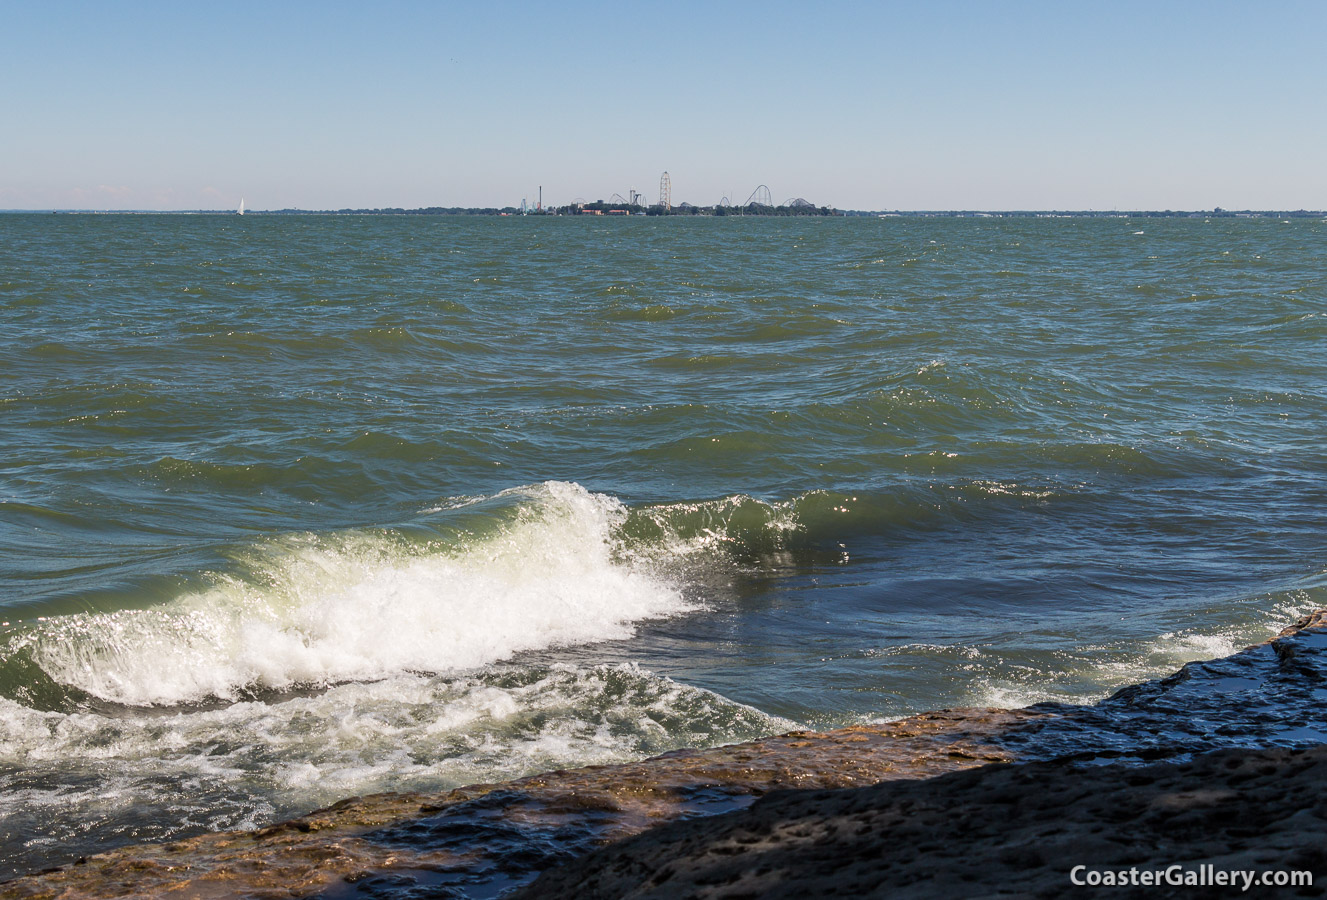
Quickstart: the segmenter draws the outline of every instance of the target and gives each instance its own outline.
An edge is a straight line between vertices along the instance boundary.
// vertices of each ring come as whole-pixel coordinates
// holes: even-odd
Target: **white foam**
[[[573,484],[551,482],[521,490],[523,501],[515,517],[496,534],[471,543],[419,549],[383,533],[289,536],[266,545],[253,575],[221,579],[213,588],[154,608],[54,618],[22,639],[35,662],[55,681],[106,700],[134,705],[173,704],[213,696],[232,699],[242,688],[274,688],[378,678],[405,671],[445,672],[474,668],[522,651],[629,637],[640,620],[679,613],[688,608],[678,591],[615,552],[612,533],[627,515],[621,502]]]
[[[626,663],[582,668],[559,664],[539,669],[502,665],[460,676],[402,674],[370,683],[349,683],[277,703],[243,701],[217,709],[119,715],[43,712],[0,698],[0,821],[27,817],[47,821],[41,828],[65,841],[89,841],[79,823],[148,818],[159,831],[143,832],[161,840],[194,822],[206,821],[210,828],[243,828],[355,795],[384,790],[438,790],[465,784],[497,781],[556,768],[627,761],[683,747],[739,741],[790,729],[794,724]]]
[[[961,701],[964,705],[1018,708],[1042,702],[1088,703],[1103,699],[1121,688],[1170,675],[1191,662],[1224,658],[1274,636],[1285,624],[1322,605],[1319,594],[1300,588],[1271,597],[1263,612],[1250,620],[1222,625],[1208,624],[1166,632],[1144,640],[1122,640],[1099,644],[1066,642],[1050,664],[1008,666],[997,653],[984,654],[975,666],[967,692]]]

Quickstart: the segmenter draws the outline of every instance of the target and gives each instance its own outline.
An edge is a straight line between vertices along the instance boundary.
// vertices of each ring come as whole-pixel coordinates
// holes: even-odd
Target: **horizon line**
[[[841,214],[907,215],[1010,215],[1055,214],[1117,216],[1156,214],[1226,216],[1243,214],[1308,216],[1327,215],[1327,209],[1244,208],[1232,209],[1221,207],[1189,209],[1131,207],[1106,209],[1092,208],[960,208],[872,209],[822,207]],[[326,208],[320,209],[293,207],[270,209],[246,208],[243,214],[232,208],[187,208],[165,209],[131,208],[112,209],[82,208],[0,208],[0,214],[44,213],[49,214],[204,214],[212,215],[332,214],[395,214],[426,213],[433,210],[453,210],[463,212],[511,211],[520,215],[548,215],[559,207],[548,207],[541,211],[529,210],[522,214],[519,206],[434,206],[408,207],[399,206]],[[707,209],[716,207],[691,205],[691,209]],[[729,208],[739,210],[747,208],[735,206]]]

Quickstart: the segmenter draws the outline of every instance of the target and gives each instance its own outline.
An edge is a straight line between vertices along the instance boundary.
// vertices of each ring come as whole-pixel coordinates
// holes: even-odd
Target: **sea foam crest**
[[[419,550],[383,534],[354,533],[329,537],[291,536],[264,547],[262,563],[246,578],[226,577],[211,588],[153,608],[76,615],[49,620],[26,641],[32,660],[54,681],[109,701],[134,705],[173,704],[211,697],[234,698],[241,690],[371,679],[405,671],[457,671],[485,665],[521,651],[628,637],[637,621],[683,612],[688,606],[678,591],[615,553],[613,534],[627,514],[621,502],[570,483],[551,482],[522,489],[518,514],[492,534],[478,540]]]

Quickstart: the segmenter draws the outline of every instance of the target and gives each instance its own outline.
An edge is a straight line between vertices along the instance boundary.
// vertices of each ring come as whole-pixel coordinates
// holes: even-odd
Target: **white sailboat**
[[[242,197],[237,211],[237,214],[242,216],[245,211],[245,207],[244,200]]]

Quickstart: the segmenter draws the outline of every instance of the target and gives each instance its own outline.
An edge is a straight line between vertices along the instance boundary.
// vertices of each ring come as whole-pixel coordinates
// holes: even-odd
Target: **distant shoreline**
[[[1251,218],[1298,218],[1305,219],[1327,217],[1327,210],[1110,210],[843,210],[831,209],[826,212],[800,214],[769,210],[747,211],[740,208],[727,208],[718,213],[702,207],[700,211],[674,211],[670,213],[633,212],[629,214],[593,216],[606,219],[665,215],[671,217],[754,217],[777,218],[789,217],[884,218]],[[577,214],[546,212],[522,212],[515,208],[425,208],[413,209],[383,208],[379,209],[305,210],[301,209],[246,210],[244,215],[259,216],[483,216],[520,218],[527,217],[569,217]],[[142,210],[40,209],[3,209],[0,215],[204,215],[237,216],[235,210]]]

